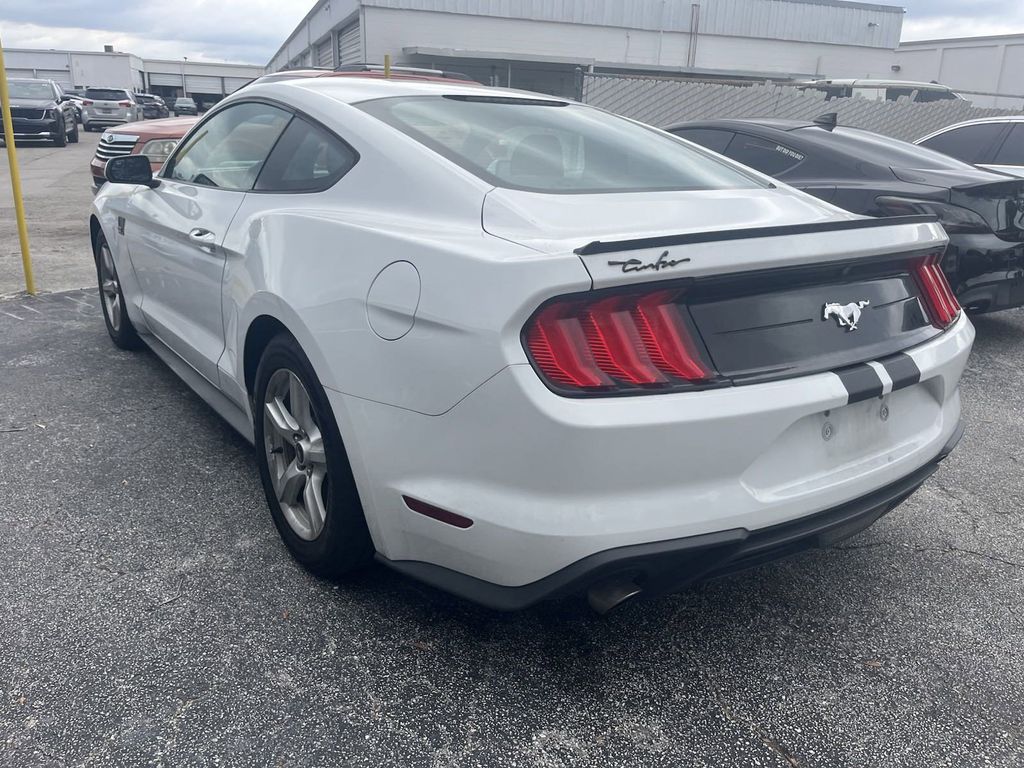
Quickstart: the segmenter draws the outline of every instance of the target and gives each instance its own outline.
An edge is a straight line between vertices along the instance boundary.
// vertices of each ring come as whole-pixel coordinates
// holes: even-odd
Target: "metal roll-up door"
[[[362,62],[363,57],[362,54],[361,35],[359,23],[357,22],[346,27],[340,32],[338,40],[338,48],[339,52],[338,63],[342,65]]]
[[[245,85],[254,78],[225,77],[224,80],[224,84],[226,93],[232,93]]]
[[[221,81],[219,77],[213,76],[208,76],[186,75],[186,90],[190,93],[217,94],[221,94]]]
[[[36,76],[40,79],[52,80],[64,89],[72,88],[72,79],[69,72],[65,70],[48,70],[38,69]]]
[[[176,87],[180,88],[182,84],[182,78],[180,74],[156,73],[149,73],[148,77],[149,85],[154,86]]]
[[[316,46],[316,66],[326,68],[333,68],[334,59],[332,41],[329,39]]]

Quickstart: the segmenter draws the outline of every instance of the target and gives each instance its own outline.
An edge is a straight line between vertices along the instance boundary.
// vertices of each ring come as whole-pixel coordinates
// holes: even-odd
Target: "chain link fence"
[[[869,130],[898,139],[912,141],[940,128],[967,120],[986,117],[1020,114],[1019,110],[974,107],[968,102],[959,99],[916,104],[904,98],[898,101],[874,101],[857,97],[826,100],[825,93],[766,83],[743,86],[652,77],[594,74],[583,74],[578,84],[583,102],[659,127],[685,121],[727,118],[750,118],[767,117],[810,121],[828,111],[838,113],[839,124]]]

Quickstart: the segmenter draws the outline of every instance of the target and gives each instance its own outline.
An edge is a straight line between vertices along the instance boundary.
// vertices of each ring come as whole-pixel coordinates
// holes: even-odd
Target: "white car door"
[[[226,260],[236,256],[223,247],[225,235],[248,190],[252,188],[272,148],[292,116],[286,111],[263,103],[240,103],[219,111],[201,124],[165,165],[157,188],[143,188],[131,198],[126,211],[125,235],[141,294],[141,310],[150,329],[164,344],[215,385],[219,386],[217,362],[225,346],[220,292]]]

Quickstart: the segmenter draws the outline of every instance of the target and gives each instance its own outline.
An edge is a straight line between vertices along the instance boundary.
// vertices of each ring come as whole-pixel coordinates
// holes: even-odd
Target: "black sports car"
[[[667,130],[852,212],[873,216],[922,214],[936,214],[951,238],[943,266],[961,304],[974,312],[988,312],[1024,305],[1024,179],[985,170],[918,146],[862,130],[835,126],[834,116],[824,116],[813,122],[768,119],[703,121],[672,125]]]

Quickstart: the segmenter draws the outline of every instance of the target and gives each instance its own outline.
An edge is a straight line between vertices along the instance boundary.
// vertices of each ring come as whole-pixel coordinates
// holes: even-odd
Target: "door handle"
[[[189,233],[190,240],[205,245],[211,245],[215,244],[216,236],[213,232],[203,228],[193,228]]]

